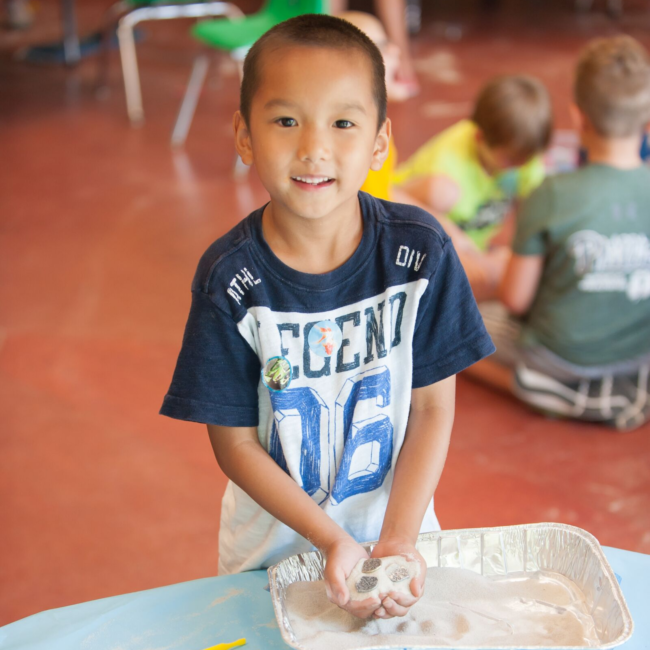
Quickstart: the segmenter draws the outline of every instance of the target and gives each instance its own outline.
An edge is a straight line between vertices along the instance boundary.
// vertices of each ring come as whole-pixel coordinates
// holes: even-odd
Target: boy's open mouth
[[[300,188],[308,190],[313,189],[317,189],[329,186],[333,183],[335,179],[324,176],[292,176],[291,178]]]

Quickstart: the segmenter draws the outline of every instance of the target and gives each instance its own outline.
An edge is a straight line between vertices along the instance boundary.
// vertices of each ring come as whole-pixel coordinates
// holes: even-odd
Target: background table
[[[201,650],[215,644],[230,642],[243,637],[247,639],[246,650],[261,650],[286,649],[276,622],[270,595],[266,589],[268,579],[265,570],[235,575],[203,579],[136,593],[113,597],[40,613],[0,628],[0,649],[8,650]],[[604,551],[619,581],[635,623],[633,638],[621,647],[625,650],[650,650],[650,556],[604,547]]]

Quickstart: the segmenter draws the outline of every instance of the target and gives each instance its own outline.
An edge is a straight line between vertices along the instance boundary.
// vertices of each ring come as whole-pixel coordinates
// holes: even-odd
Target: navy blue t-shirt
[[[378,538],[397,458],[404,440],[412,389],[427,386],[457,373],[495,351],[485,329],[463,269],[450,240],[436,220],[416,207],[381,201],[361,192],[359,196],[363,217],[363,237],[356,251],[346,263],[328,274],[316,275],[299,272],[279,261],[264,240],[261,223],[263,208],[254,212],[208,249],[200,261],[192,288],[192,304],[174,376],[160,413],[175,418],[225,426],[257,427],[260,443],[286,472],[345,529],[361,542]],[[310,549],[310,544],[259,508],[243,491],[230,484],[223,502],[220,541],[220,571],[227,573],[266,566],[289,554]],[[423,525],[423,531],[438,528],[433,511]]]

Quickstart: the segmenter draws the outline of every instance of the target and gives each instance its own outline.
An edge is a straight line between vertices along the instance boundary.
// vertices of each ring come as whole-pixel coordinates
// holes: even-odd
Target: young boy
[[[505,247],[490,248],[490,240],[498,233],[516,201],[525,197],[543,181],[544,167],[540,155],[548,145],[552,129],[551,103],[547,91],[538,80],[525,76],[500,76],[488,83],[479,94],[471,119],[462,120],[426,143],[408,160],[397,169],[393,180],[398,187],[437,216],[447,217],[442,223],[454,242],[478,300],[494,298],[509,256]]]
[[[643,165],[639,154],[642,135],[650,120],[650,60],[641,45],[629,36],[594,41],[583,51],[577,66],[574,91],[576,105],[572,107],[590,163],[575,172],[550,178],[527,200],[517,223],[512,256],[501,289],[502,302],[512,314],[523,317],[522,322],[505,318],[503,312],[492,305],[485,305],[485,321],[499,348],[495,363],[485,362],[473,373],[504,387],[512,387],[523,400],[545,411],[592,421],[603,421],[622,430],[637,427],[648,418],[648,370],[650,362],[650,170]]]
[[[416,208],[383,202],[358,192],[370,168],[379,169],[386,155],[390,133],[381,53],[364,34],[345,21],[333,17],[306,15],[288,21],[268,31],[251,49],[245,61],[240,110],[234,118],[237,151],[246,164],[254,163],[271,199],[208,249],[200,261],[192,289],[192,305],[176,370],[160,413],[173,417],[206,423],[218,462],[230,480],[223,501],[220,535],[220,574],[267,567],[292,554],[319,548],[326,558],[325,579],[330,599],[359,617],[404,615],[422,593],[425,563],[414,547],[418,533],[439,529],[431,501],[443,467],[453,421],[455,374],[494,350],[450,240],[431,216]],[[390,594],[352,602],[344,580],[366,552],[358,543],[378,539],[373,556],[405,554],[418,558],[423,571],[411,582],[411,597]]]

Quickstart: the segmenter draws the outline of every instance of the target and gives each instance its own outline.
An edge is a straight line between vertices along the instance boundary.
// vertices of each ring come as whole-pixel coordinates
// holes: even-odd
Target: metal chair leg
[[[239,8],[227,2],[219,1],[208,1],[198,3],[177,5],[171,4],[147,6],[135,9],[120,19],[117,31],[123,70],[128,114],[132,124],[138,126],[144,119],[140,82],[138,71],[133,30],[137,23],[148,20],[164,20],[180,18],[192,18],[224,16],[233,17],[240,17],[244,15]]]
[[[140,124],[144,121],[144,114],[138,68],[137,62],[133,29],[130,23],[121,20],[117,31],[125,88],[127,108],[128,115],[132,125],[136,126]]]
[[[179,147],[183,146],[186,140],[189,129],[191,125],[198,101],[207,73],[209,66],[209,59],[207,54],[200,54],[195,60],[189,81],[173,131],[171,138],[171,143],[173,147]]]

